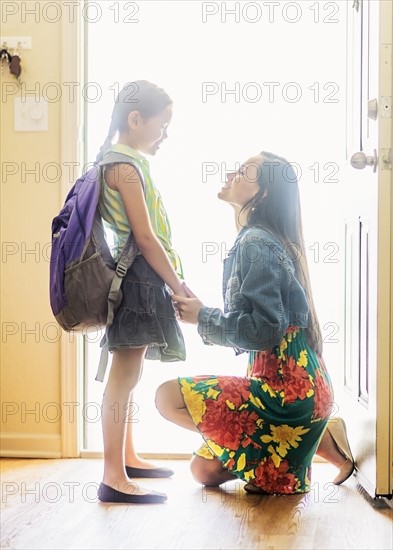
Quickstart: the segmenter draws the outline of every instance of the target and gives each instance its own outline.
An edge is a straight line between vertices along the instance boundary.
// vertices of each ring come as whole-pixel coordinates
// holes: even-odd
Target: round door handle
[[[356,169],[363,169],[367,166],[373,166],[373,172],[376,172],[378,163],[377,152],[374,148],[374,156],[368,156],[363,152],[358,152],[352,155],[350,162],[351,166]]]

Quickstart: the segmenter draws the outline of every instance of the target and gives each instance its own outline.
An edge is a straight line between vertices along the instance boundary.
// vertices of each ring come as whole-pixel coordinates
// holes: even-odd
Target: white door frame
[[[62,89],[65,83],[79,83],[72,101],[68,101],[64,93],[61,110],[61,167],[68,167],[70,163],[78,163],[75,172],[79,169],[79,175],[83,161],[82,139],[83,103],[80,99],[85,67],[85,45],[81,6],[75,13],[73,22],[63,17],[62,24],[61,57],[61,67]],[[62,408],[61,439],[62,457],[80,457],[80,437],[81,427],[79,421],[82,404],[80,397],[81,379],[83,368],[83,344],[80,339],[63,333],[61,344],[61,398]],[[377,419],[386,416],[391,409],[393,396],[393,354],[392,345],[393,307],[393,275],[391,262],[380,260],[378,271],[378,361],[388,362],[390,366],[390,380],[377,378]],[[381,156],[379,160],[380,174],[379,197],[379,243],[378,258],[393,258],[393,173],[390,166],[383,160],[384,154],[393,142],[392,125],[387,119],[381,118],[379,139]],[[379,102],[382,106],[382,97],[392,97],[392,29],[388,22],[392,20],[392,3],[381,0],[380,4],[381,16],[381,41],[380,70],[381,74],[390,66],[390,78],[382,79]],[[379,472],[376,490],[376,494],[385,492],[386,487],[392,487],[392,469],[390,461],[393,454],[393,420],[386,431],[386,423],[377,423],[377,454],[379,458]],[[61,188],[61,206],[70,187],[69,175],[70,171],[63,169]]]
[[[377,308],[378,312],[377,329],[377,364],[385,364],[384,369],[378,369],[377,373],[383,371],[384,376],[377,376],[377,419],[376,434],[377,478],[375,494],[392,494],[393,482],[392,462],[393,454],[393,352],[392,348],[393,310],[393,272],[392,268],[393,250],[393,186],[392,157],[393,133],[392,114],[384,117],[384,112],[388,111],[385,98],[392,98],[393,86],[393,72],[392,68],[393,60],[392,44],[393,38],[393,6],[391,2],[380,1],[380,43],[379,62],[380,86],[378,103],[380,112],[379,125],[379,185],[378,208],[378,285]]]
[[[74,13],[73,20],[63,16],[61,27],[61,88],[63,92],[61,110],[61,162],[62,172],[60,200],[60,208],[63,204],[66,196],[72,185],[72,179],[76,179],[82,173],[83,159],[83,152],[81,140],[83,119],[83,103],[81,99],[81,89],[84,83],[84,33],[81,1]],[[63,458],[74,458],[80,456],[80,438],[81,428],[80,421],[82,403],[80,378],[83,371],[83,342],[81,337],[63,332],[61,342],[60,364],[61,404],[62,415],[61,426],[61,454]]]

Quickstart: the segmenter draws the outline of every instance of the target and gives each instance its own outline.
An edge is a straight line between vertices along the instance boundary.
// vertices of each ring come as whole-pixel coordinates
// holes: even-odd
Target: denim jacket
[[[276,236],[263,228],[254,226],[240,231],[233,246],[224,262],[223,285],[224,312],[217,308],[201,307],[198,318],[198,331],[205,343],[233,347],[238,354],[248,350],[265,350],[279,344],[289,325],[308,328],[308,303],[303,289],[297,279],[293,262],[282,244]]]

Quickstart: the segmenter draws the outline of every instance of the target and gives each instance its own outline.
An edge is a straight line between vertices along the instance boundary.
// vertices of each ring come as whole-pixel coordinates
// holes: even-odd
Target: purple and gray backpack
[[[115,263],[105,236],[104,228],[98,208],[100,194],[102,170],[104,166],[120,162],[134,165],[143,184],[143,176],[137,165],[128,156],[117,153],[109,153],[104,160],[96,164],[85,174],[78,179],[68,194],[63,207],[58,215],[52,220],[52,243],[50,261],[50,304],[56,320],[65,331],[83,333],[109,328],[122,297],[121,286],[122,279],[133,262],[138,252],[138,248],[131,233],[121,253],[119,260]],[[99,369],[96,379],[103,381],[108,358],[106,332],[101,342],[102,350]]]

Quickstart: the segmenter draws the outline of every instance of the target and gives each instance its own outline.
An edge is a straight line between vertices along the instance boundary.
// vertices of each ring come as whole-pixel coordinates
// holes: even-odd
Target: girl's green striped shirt
[[[128,146],[123,144],[116,144],[107,149],[104,154],[104,158],[108,153],[113,152],[120,153],[131,157],[138,166],[143,174],[145,186],[145,198],[153,230],[163,245],[176,272],[181,279],[184,279],[182,266],[180,258],[176,251],[172,248],[170,223],[160,193],[153,183],[150,173],[149,162],[142,154]],[[102,185],[99,203],[99,210],[104,222],[105,228],[110,230],[113,235],[113,246],[112,253],[115,260],[119,258],[122,249],[130,233],[130,227],[122,199],[121,194],[117,191],[111,189],[102,178]]]

